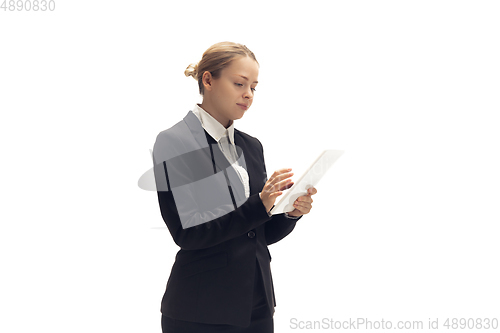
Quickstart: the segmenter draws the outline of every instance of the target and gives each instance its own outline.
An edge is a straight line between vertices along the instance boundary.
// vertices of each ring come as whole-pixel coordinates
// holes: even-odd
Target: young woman
[[[273,319],[275,300],[270,267],[271,256],[267,246],[281,240],[293,230],[298,220],[310,211],[316,189],[310,188],[308,194],[297,199],[294,211],[275,215],[269,213],[277,197],[286,189],[293,186],[291,169],[287,168],[276,171],[267,179],[262,145],[257,139],[234,128],[234,121],[243,117],[252,104],[258,82],[259,65],[253,53],[244,45],[228,42],[212,45],[204,54],[200,62],[187,68],[184,75],[196,78],[204,102],[197,105],[177,124],[159,134],[154,145],[155,178],[161,214],[176,244],[180,247],[168,281],[161,305],[163,332],[253,332],[266,333],[273,332]]]

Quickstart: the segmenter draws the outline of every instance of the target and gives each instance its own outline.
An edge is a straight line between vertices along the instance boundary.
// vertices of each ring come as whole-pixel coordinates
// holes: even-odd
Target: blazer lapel
[[[213,144],[210,147],[204,130],[199,120],[193,112],[189,111],[187,115],[183,118],[185,122],[198,145],[204,151],[206,156],[217,166],[216,171],[226,170],[228,182],[232,189],[232,191],[235,197],[236,206],[239,206],[246,201],[246,198],[243,185],[239,177],[233,167],[231,167],[229,163],[219,148],[217,144]],[[246,165],[242,149],[235,142],[236,150],[238,157],[238,161],[246,170]],[[210,157],[210,152],[212,152],[214,158]],[[235,139],[236,141],[236,134]]]
[[[261,153],[260,146],[254,145],[250,142],[244,139],[244,136],[239,133],[239,131],[235,131],[235,142],[236,146],[240,147],[245,153],[245,165],[244,167],[247,171],[249,178],[250,191],[250,195],[252,195],[260,192],[264,185],[267,180],[267,176],[265,170],[263,157]]]

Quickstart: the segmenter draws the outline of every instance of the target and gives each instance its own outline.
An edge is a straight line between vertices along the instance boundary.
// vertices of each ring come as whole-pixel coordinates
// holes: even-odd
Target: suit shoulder
[[[155,161],[167,161],[167,160],[186,153],[186,143],[189,139],[188,135],[190,132],[184,121],[181,120],[177,123],[171,127],[167,129],[162,131],[157,135],[153,148],[153,157]]]
[[[235,130],[234,128],[235,134],[239,135],[244,141],[254,146],[256,146],[262,149],[262,145],[260,141],[257,138],[250,135],[235,128]]]
[[[157,137],[157,141],[159,139],[167,139],[165,138],[171,139],[175,138],[177,135],[177,134],[181,128],[184,124],[183,120],[180,120],[180,121],[169,128],[162,131],[158,133]]]

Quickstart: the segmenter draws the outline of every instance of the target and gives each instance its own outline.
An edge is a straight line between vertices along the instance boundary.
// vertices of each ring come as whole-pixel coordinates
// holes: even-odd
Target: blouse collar
[[[231,143],[234,144],[234,121],[231,121],[231,125],[227,129],[207,112],[196,103],[193,110],[193,112],[201,122],[202,126],[213,139],[217,142],[225,135],[226,131],[228,136]]]

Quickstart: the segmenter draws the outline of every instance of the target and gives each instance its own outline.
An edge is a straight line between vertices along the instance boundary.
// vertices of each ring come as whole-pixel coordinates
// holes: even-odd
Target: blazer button
[[[247,234],[249,238],[254,238],[255,236],[255,232],[253,231],[249,231],[248,234]]]

